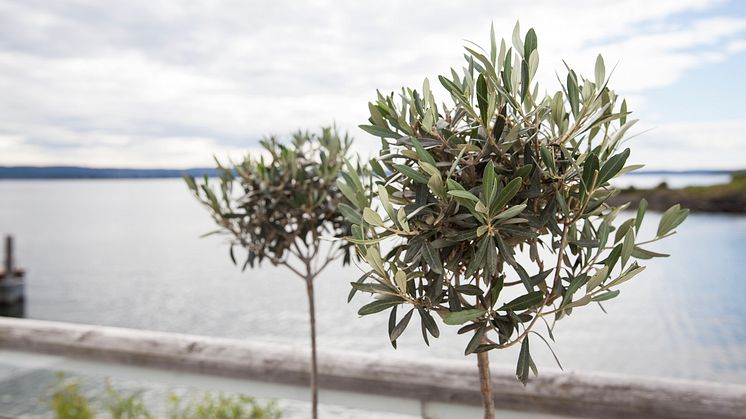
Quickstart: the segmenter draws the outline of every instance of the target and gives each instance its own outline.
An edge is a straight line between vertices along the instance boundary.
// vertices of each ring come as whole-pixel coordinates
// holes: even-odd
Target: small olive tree
[[[245,249],[244,269],[258,265],[266,259],[273,265],[285,267],[305,282],[309,306],[311,345],[311,365],[312,417],[317,418],[318,391],[317,386],[316,338],[314,295],[314,281],[329,264],[341,257],[345,265],[350,261],[350,246],[342,241],[322,240],[322,237],[342,237],[350,234],[349,226],[338,208],[344,197],[335,183],[348,156],[351,140],[346,134],[342,138],[333,128],[324,128],[319,135],[303,132],[294,133],[291,146],[285,146],[272,136],[260,142],[267,156],[256,158],[248,157],[241,163],[225,167],[218,162],[219,180],[214,187],[206,176],[200,184],[191,177],[184,178],[196,198],[209,210],[220,229],[213,232],[230,237],[230,257],[234,264],[238,263],[234,247]]]
[[[608,181],[640,166],[625,166],[630,150],[622,148],[623,136],[636,121],[628,119],[627,105],[608,87],[604,61],[598,56],[594,79],[586,79],[568,67],[561,90],[543,97],[534,79],[538,65],[537,38],[533,28],[522,38],[517,24],[510,47],[503,41],[497,44],[493,28],[489,51],[466,46],[465,69],[438,78],[453,104],[439,106],[426,79],[420,91],[404,88],[399,96],[378,94],[377,100],[369,105],[371,123],[360,128],[382,139],[381,155],[370,162],[375,175],[371,191],[349,182],[341,188],[358,207],[347,216],[354,225],[348,241],[354,243],[371,270],[352,285],[354,290],[373,294],[375,299],[358,310],[361,316],[389,310],[388,333],[393,345],[417,312],[424,340],[439,336],[438,316],[445,324],[461,326],[458,332],[472,334],[464,354],[477,354],[485,418],[495,417],[487,351],[520,345],[516,375],[525,386],[530,371],[538,373],[529,349],[529,336],[537,336],[549,344],[536,328],[541,318],[551,339],[554,323],[582,306],[611,300],[620,294],[619,286],[645,269],[634,260],[663,256],[643,246],[672,234],[688,213],[676,206],[663,213],[656,236],[642,242],[637,238],[646,208],[644,201],[635,215],[621,213],[627,206],[611,207],[606,200],[618,192]],[[396,309],[411,306],[400,318]],[[370,198],[355,200],[362,192]],[[621,216],[628,218],[619,224],[614,221]]]

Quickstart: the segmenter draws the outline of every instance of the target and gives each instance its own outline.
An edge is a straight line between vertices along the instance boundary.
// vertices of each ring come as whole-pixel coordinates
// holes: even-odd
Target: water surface
[[[0,233],[14,233],[18,243],[17,262],[28,270],[26,317],[258,340],[286,344],[303,344],[308,340],[306,300],[301,280],[271,265],[242,273],[230,263],[226,246],[220,237],[198,238],[214,228],[207,213],[195,202],[179,179],[157,180],[0,181]],[[608,315],[591,306],[556,324],[556,350],[566,370],[595,371],[740,383],[746,384],[746,262],[746,217],[694,214],[680,229],[679,234],[652,249],[673,254],[670,258],[650,261],[647,271],[623,287],[621,296],[605,305]],[[461,357],[468,337],[456,336],[453,329],[441,326],[442,336],[426,348],[416,327],[407,330],[395,352],[388,343],[385,313],[359,319],[355,312],[367,299],[363,294],[347,305],[348,283],[360,276],[357,267],[333,267],[317,282],[319,347],[411,357]],[[535,338],[531,347],[540,370],[555,368],[550,352]],[[492,362],[514,368],[518,350],[492,351]],[[658,216],[650,213],[646,228],[654,231]]]

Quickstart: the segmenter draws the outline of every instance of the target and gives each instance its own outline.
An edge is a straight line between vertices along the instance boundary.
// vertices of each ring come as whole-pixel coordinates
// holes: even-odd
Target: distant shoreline
[[[105,168],[97,168],[73,166],[0,166],[0,180],[42,180],[65,179],[144,179],[177,178],[187,175],[198,177],[205,176],[213,177],[218,175],[218,171],[212,168],[162,169]],[[698,169],[696,170],[660,170],[638,171],[629,173],[628,176],[649,175],[729,175],[738,170],[718,170]]]
[[[651,189],[639,189],[632,187],[621,189],[620,194],[610,198],[609,202],[613,205],[619,205],[630,202],[632,208],[636,208],[643,198],[647,201],[650,209],[657,211],[663,211],[673,205],[678,204],[695,212],[711,212],[741,214],[746,213],[746,172],[732,173],[730,183],[705,186],[691,186],[679,189],[669,189],[665,183]]]
[[[211,168],[165,169],[137,169],[115,168],[96,168],[65,166],[50,166],[46,167],[24,166],[0,166],[0,180],[44,180],[67,179],[150,179],[179,178],[185,175],[198,177],[205,176],[213,177],[218,175],[217,169]]]

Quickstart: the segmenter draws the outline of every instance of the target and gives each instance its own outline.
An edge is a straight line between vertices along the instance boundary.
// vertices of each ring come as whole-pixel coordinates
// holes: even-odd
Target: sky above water
[[[596,54],[604,54],[608,69],[616,65],[610,86],[625,97],[640,122],[634,129],[632,160],[646,164],[648,169],[746,168],[746,82],[746,2],[721,0],[511,1],[378,1],[372,2],[292,1],[65,1],[0,1],[0,165],[80,165],[104,167],[187,167],[212,165],[212,155],[237,157],[257,149],[258,141],[265,134],[286,135],[295,130],[333,124],[352,133],[362,154],[374,150],[379,141],[356,128],[367,120],[367,102],[375,98],[376,89],[389,93],[403,86],[419,87],[426,76],[432,81],[452,67],[461,67],[465,40],[489,46],[489,25],[494,22],[496,34],[509,40],[517,19],[523,31],[535,27],[539,41],[541,90],[550,93],[560,89],[554,71],[564,77],[562,59],[592,79]]]

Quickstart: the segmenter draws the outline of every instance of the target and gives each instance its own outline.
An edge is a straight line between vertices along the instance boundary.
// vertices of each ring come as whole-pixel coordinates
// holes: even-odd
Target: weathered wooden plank
[[[120,328],[18,319],[0,318],[0,348],[38,352],[155,368],[168,369],[305,386],[308,379],[308,357],[306,352],[297,348],[245,341]],[[746,409],[746,386],[592,374],[564,373],[545,373],[531,380],[525,388],[518,383],[511,371],[493,369],[493,379],[496,407],[503,409],[549,413],[578,417],[624,418],[633,417],[658,418],[742,418]],[[433,401],[477,405],[480,401],[478,378],[475,363],[465,361],[392,359],[377,355],[340,352],[321,352],[319,356],[320,387],[331,389]]]

